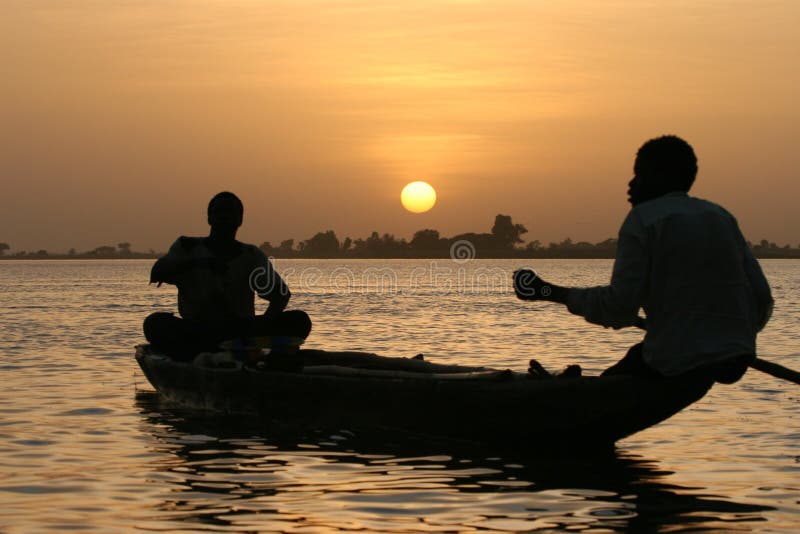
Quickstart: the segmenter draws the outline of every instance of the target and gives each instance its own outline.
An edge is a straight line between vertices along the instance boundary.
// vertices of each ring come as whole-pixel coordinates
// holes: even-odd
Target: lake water
[[[126,531],[359,532],[508,532],[561,529],[587,532],[632,529],[797,532],[800,528],[800,387],[752,370],[735,386],[716,386],[703,400],[664,423],[619,442],[615,454],[596,457],[507,457],[488,449],[476,450],[409,437],[363,438],[346,429],[312,430],[290,436],[252,420],[215,417],[162,405],[133,360],[133,345],[143,342],[140,323],[151,311],[175,309],[175,288],[147,286],[150,261],[0,261],[0,532]],[[306,309],[315,323],[307,348],[366,350],[386,355],[409,356],[422,352],[429,361],[488,365],[524,371],[531,356],[551,369],[578,362],[592,375],[619,358],[642,334],[632,329],[612,332],[589,324],[552,304],[519,302],[510,292],[510,272],[534,260],[475,260],[463,263],[441,260],[286,261],[275,262],[295,292],[291,307]],[[759,338],[761,356],[800,369],[800,260],[763,261],[777,303],[773,320]],[[537,260],[534,267],[547,279],[578,286],[607,282],[611,261]]]

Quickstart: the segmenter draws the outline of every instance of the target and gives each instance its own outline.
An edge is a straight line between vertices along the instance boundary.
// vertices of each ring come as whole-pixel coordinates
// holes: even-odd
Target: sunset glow
[[[252,1],[78,2],[48,0],[40,2],[4,2],[0,8],[0,39],[5,55],[0,102],[3,194],[0,203],[0,227],[12,250],[83,250],[128,240],[135,250],[164,250],[176,232],[191,235],[207,231],[203,205],[215,192],[228,188],[241,196],[247,210],[241,238],[253,242],[307,239],[324,228],[357,238],[376,230],[411,239],[419,219],[396,217],[397,191],[413,177],[436,177],[438,188],[447,188],[449,202],[431,211],[429,225],[446,235],[485,230],[499,211],[530,229],[527,240],[560,241],[567,237],[595,242],[614,236],[628,207],[625,194],[635,152],[644,140],[667,132],[683,136],[696,148],[701,164],[694,194],[716,200],[738,215],[747,239],[797,244],[800,153],[792,141],[800,137],[800,70],[796,69],[798,2],[623,2],[608,6],[586,0],[555,2],[419,0],[256,2]]]
[[[800,532],[800,340],[800,0],[0,0],[0,377],[0,532],[362,532],[707,531]]]

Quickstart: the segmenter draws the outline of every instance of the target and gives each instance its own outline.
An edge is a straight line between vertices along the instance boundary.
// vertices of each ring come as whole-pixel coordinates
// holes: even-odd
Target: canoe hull
[[[519,373],[510,373],[494,379],[451,380],[348,376],[255,370],[246,367],[235,369],[205,368],[175,361],[140,348],[135,355],[148,380],[164,399],[180,406],[231,414],[255,414],[270,419],[334,428],[399,431],[522,448],[579,448],[609,446],[618,440],[666,419],[704,396],[713,382],[705,378],[673,380],[651,380],[628,377],[596,377],[550,380],[532,380]]]

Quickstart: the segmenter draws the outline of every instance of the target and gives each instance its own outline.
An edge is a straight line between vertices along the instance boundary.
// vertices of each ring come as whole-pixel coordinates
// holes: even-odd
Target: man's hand
[[[280,313],[284,311],[288,304],[291,294],[288,290],[285,292],[278,292],[272,296],[268,306],[263,315],[272,318],[277,317]]]
[[[513,279],[514,290],[518,298],[522,300],[539,300],[544,296],[542,292],[549,292],[549,288],[545,291],[546,283],[541,279],[537,275],[532,269],[521,269],[514,272]]]
[[[566,300],[567,289],[547,282],[542,279],[531,269],[521,269],[514,272],[513,284],[516,295],[519,299],[531,301],[543,300],[564,303]]]

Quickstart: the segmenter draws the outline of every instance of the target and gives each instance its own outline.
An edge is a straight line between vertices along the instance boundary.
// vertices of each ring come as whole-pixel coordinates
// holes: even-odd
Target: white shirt
[[[733,216],[717,204],[680,193],[671,193],[635,206],[624,221],[620,230],[615,261],[610,285],[583,289],[569,289],[567,297],[567,309],[591,322],[615,329],[634,325],[640,308],[645,310],[647,330],[643,343],[643,359],[653,368],[665,376],[677,375],[701,365],[721,361],[734,356],[756,354],[756,336],[771,316],[773,301],[767,280],[744,239]]]

